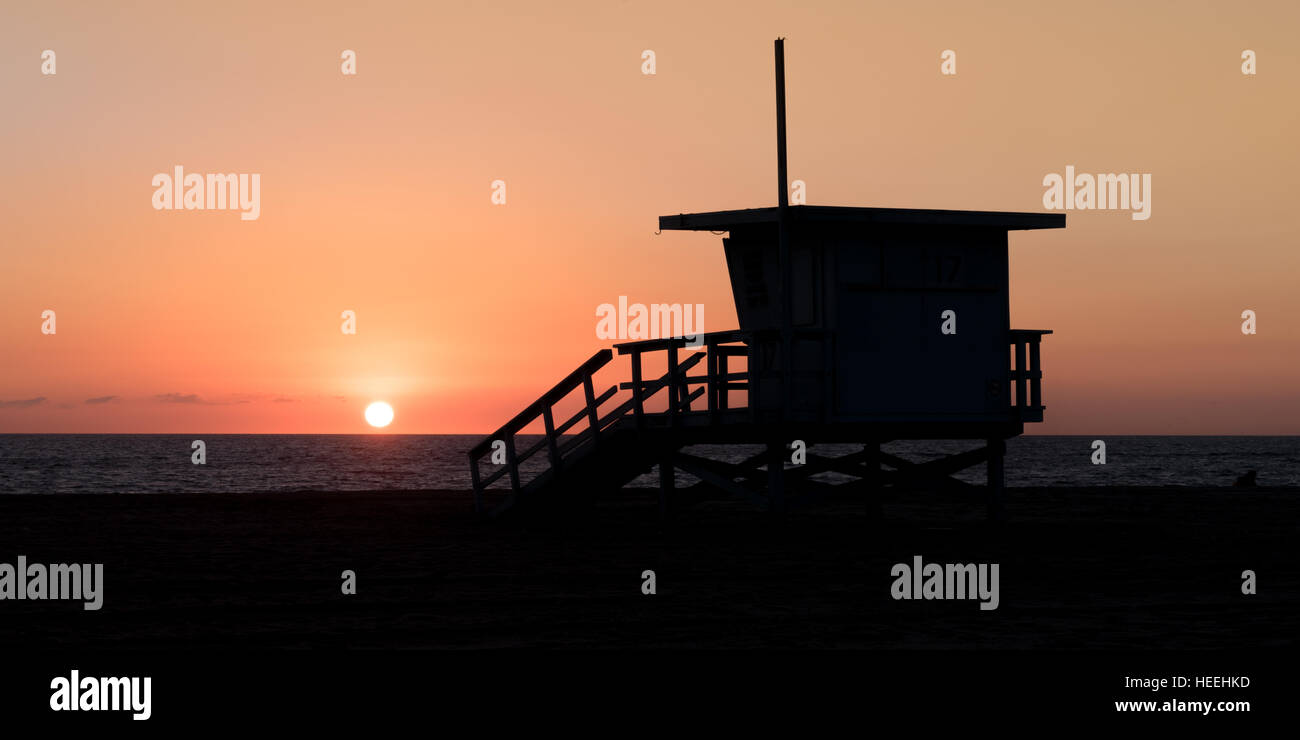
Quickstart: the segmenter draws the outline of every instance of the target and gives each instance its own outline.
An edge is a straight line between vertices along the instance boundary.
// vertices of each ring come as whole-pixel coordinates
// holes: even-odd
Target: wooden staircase
[[[685,438],[672,430],[702,422],[720,422],[745,410],[729,408],[728,392],[747,389],[744,372],[730,372],[728,358],[747,355],[748,349],[740,332],[704,334],[696,352],[683,337],[617,345],[619,354],[631,355],[631,380],[596,393],[594,375],[613,360],[613,351],[603,348],[495,432],[472,447],[468,454],[477,513],[498,514],[515,507],[569,499],[577,503],[601,492],[617,489],[649,470],[671,452],[686,444]],[[667,353],[667,370],[659,378],[643,379],[642,352],[663,351]],[[583,406],[575,413],[557,424],[555,406],[581,387]],[[541,419],[543,438],[520,450],[518,438],[522,430]],[[502,501],[490,505],[487,499],[491,484],[508,478],[509,490]],[[669,399],[662,411],[649,411],[645,406],[663,390]],[[485,475],[480,467],[486,457],[490,466],[493,455],[501,459],[493,472]],[[692,404],[708,393],[708,409],[691,410]],[[707,375],[688,375],[691,370],[708,360]],[[679,360],[682,348],[690,352]],[[619,391],[631,391],[623,398]]]

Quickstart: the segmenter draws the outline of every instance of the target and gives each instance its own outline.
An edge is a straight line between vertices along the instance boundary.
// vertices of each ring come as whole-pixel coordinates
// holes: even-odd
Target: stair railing
[[[560,446],[560,437],[584,419],[589,423],[582,438],[596,440],[602,427],[599,406],[617,393],[617,387],[611,387],[598,395],[594,392],[593,375],[611,361],[613,354],[608,348],[598,352],[491,435],[481,441],[468,451],[476,512],[483,513],[483,494],[489,485],[504,476],[509,476],[512,495],[518,495],[521,487],[520,465],[542,449],[546,449],[551,469],[559,470],[563,463],[562,451],[572,443]],[[554,406],[580,385],[584,386],[585,406],[575,414],[557,426],[554,418]],[[516,437],[522,429],[535,422],[541,416],[545,432],[543,439],[521,452],[516,450]],[[489,453],[497,441],[504,443],[505,466],[482,478],[479,466],[480,458]]]
[[[613,359],[613,351],[602,349],[491,435],[468,450],[476,512],[484,513],[484,495],[489,486],[508,475],[511,495],[515,499],[526,484],[520,478],[523,463],[545,449],[550,469],[557,473],[564,468],[566,455],[584,444],[597,441],[602,432],[629,415],[638,431],[646,429],[648,417],[665,420],[670,425],[678,425],[685,414],[692,412],[692,403],[707,393],[710,422],[719,423],[726,412],[733,409],[728,398],[729,391],[749,389],[747,371],[732,371],[729,358],[751,356],[745,333],[737,330],[700,335],[695,341],[680,337],[615,344],[618,354],[631,356],[631,380],[595,394],[593,376]],[[553,407],[580,385],[584,388],[585,406],[557,426]],[[667,370],[661,377],[648,380],[644,378],[643,354],[656,351],[667,352]],[[490,453],[497,442],[504,444],[505,464],[485,477],[480,467],[482,458]],[[522,450],[517,449],[517,435],[540,418],[544,429],[542,439]],[[646,412],[646,404],[664,389],[669,399],[665,413]],[[602,415],[601,407],[621,390],[630,390],[632,395]],[[681,359],[678,351],[698,346],[705,349]],[[707,358],[706,375],[688,374]],[[565,440],[564,435],[585,420],[586,426]]]

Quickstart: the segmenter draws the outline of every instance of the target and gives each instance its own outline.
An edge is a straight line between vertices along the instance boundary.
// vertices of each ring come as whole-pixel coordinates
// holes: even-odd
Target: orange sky
[[[705,304],[708,331],[736,326],[719,237],[706,233],[654,233],[658,215],[774,204],[772,38],[786,36],[791,176],[807,182],[810,204],[1042,211],[1043,175],[1064,170],[1152,173],[1152,217],[1143,223],[1122,212],[1069,212],[1067,230],[1011,233],[1012,326],[1056,330],[1044,345],[1046,433],[1300,434],[1300,230],[1292,209],[1300,163],[1300,52],[1293,38],[1300,16],[1296,3],[1000,3],[997,11],[974,3],[606,2],[581,3],[314,3],[293,9],[262,2],[128,4],[42,3],[0,9],[0,77],[7,109],[0,124],[0,432],[363,432],[363,405],[380,397],[396,407],[395,433],[489,432],[606,343],[595,335],[595,307],[626,294],[632,302]],[[151,177],[180,163],[190,172],[261,173],[261,218],[242,222],[234,211],[153,211]],[[939,75],[941,50],[957,51],[958,75]],[[341,50],[357,50],[358,75],[340,74]],[[1257,51],[1259,74],[1241,75],[1241,50]],[[1258,312],[1259,335],[1240,334],[1244,308]],[[41,50],[57,51],[57,75],[40,74]],[[358,312],[358,334],[339,332],[343,309]],[[490,204],[492,180],[507,181],[507,205]],[[42,310],[57,311],[57,335],[40,334]],[[657,52],[657,75],[641,75],[641,50]]]

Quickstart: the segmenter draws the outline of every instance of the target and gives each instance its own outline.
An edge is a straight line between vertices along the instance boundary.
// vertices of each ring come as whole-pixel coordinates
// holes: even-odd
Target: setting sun
[[[388,403],[380,401],[376,401],[367,406],[365,413],[366,420],[371,426],[379,428],[388,426],[392,421],[394,417],[394,412],[392,408]]]

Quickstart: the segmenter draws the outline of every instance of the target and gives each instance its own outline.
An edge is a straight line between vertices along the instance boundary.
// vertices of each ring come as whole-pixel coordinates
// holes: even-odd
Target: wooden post
[[[631,361],[631,379],[634,403],[634,416],[636,428],[641,431],[644,427],[644,415],[642,391],[642,361],[640,349],[636,348],[632,350]]]
[[[675,342],[670,342],[667,351],[668,373],[668,384],[667,393],[669,406],[668,413],[670,426],[676,426],[679,420],[678,413],[679,398],[678,377],[678,349]]]
[[[549,461],[554,472],[558,474],[561,464],[555,432],[553,415],[553,411],[550,406],[546,406],[543,410],[543,418],[547,444]]]
[[[1003,499],[1004,489],[1004,465],[1005,441],[1000,438],[992,438],[987,440],[988,453],[987,472],[988,518],[992,521],[1001,521],[1004,517]]]
[[[753,335],[747,345],[746,370],[747,381],[746,386],[747,405],[749,409],[749,421],[754,424],[758,417],[758,407],[756,395],[756,391],[758,384],[758,370],[756,346],[759,342],[757,335]]]
[[[719,387],[718,374],[718,345],[711,340],[706,346],[707,358],[707,390],[708,410],[710,414],[710,423],[716,424],[719,420],[719,411],[718,392]]]

